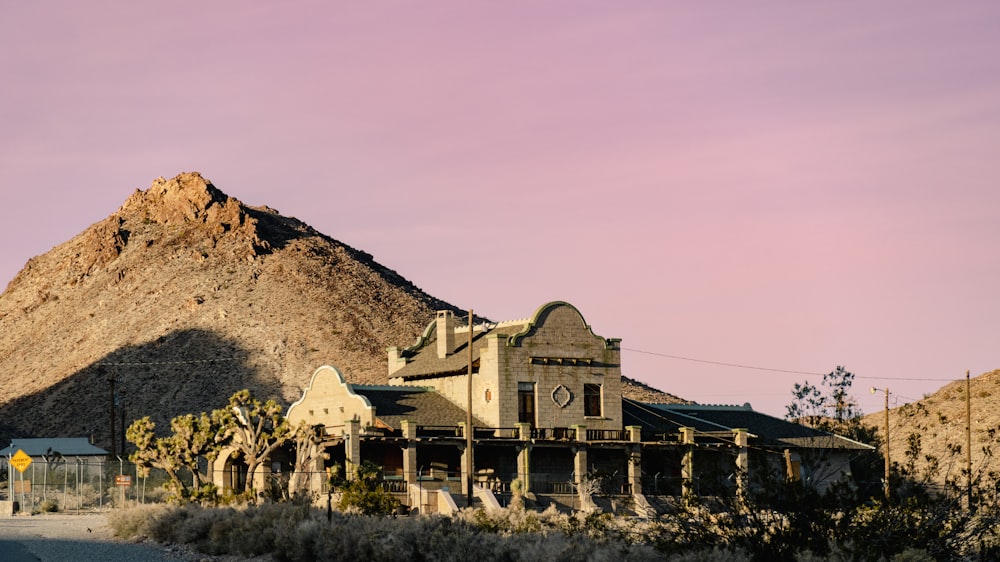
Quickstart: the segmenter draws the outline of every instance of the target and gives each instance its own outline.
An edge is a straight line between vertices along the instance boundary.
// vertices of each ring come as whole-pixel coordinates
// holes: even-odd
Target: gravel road
[[[28,515],[0,518],[0,560],[7,562],[52,562],[75,561],[140,562],[226,560],[192,552],[176,546],[165,546],[150,542],[130,543],[115,538],[107,523],[107,517],[105,513],[73,514],[57,514]]]

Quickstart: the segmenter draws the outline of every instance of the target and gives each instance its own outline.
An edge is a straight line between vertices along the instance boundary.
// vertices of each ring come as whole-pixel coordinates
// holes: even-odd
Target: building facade
[[[652,515],[658,503],[646,497],[739,494],[752,467],[753,451],[771,451],[756,466],[792,478],[793,461],[801,471],[801,450],[816,448],[818,432],[746,409],[697,406],[671,407],[622,399],[620,340],[596,335],[575,307],[562,301],[541,305],[529,319],[470,325],[450,311],[441,311],[412,346],[388,348],[388,386],[350,385],[335,367],[319,367],[301,398],[287,410],[290,423],[317,426],[326,455],[297,470],[311,475],[299,480],[312,491],[322,484],[324,471],[336,466],[349,476],[353,467],[367,461],[382,467],[384,485],[400,495],[405,504],[422,512],[456,510],[471,494],[485,507],[504,505],[516,491],[537,502],[538,507],[552,504],[569,509],[629,510]],[[861,450],[868,447],[823,433],[829,451]],[[832,481],[851,476],[849,465],[835,463],[827,477]],[[467,431],[472,431],[472,451],[467,450]],[[474,427],[466,428],[470,405]]]

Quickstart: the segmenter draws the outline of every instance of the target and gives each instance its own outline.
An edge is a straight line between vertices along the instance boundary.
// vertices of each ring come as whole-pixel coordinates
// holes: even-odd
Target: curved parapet
[[[576,325],[580,330],[584,330],[592,337],[601,341],[605,349],[617,349],[621,339],[609,339],[596,335],[589,324],[587,324],[582,315],[576,307],[566,301],[553,301],[540,306],[531,317],[525,328],[508,339],[508,345],[517,347],[521,345],[523,339],[537,333],[546,323],[550,317],[559,316],[563,325]]]
[[[342,373],[335,367],[325,365],[316,369],[301,398],[290,406],[286,417],[294,427],[303,421],[310,425],[321,425],[330,429],[344,426],[348,420],[359,420],[362,427],[374,425],[375,409],[365,396],[357,394],[346,381]]]
[[[411,355],[423,347],[430,340],[432,335],[436,332],[436,320],[432,320],[421,334],[413,345],[403,348],[400,352],[401,356]]]

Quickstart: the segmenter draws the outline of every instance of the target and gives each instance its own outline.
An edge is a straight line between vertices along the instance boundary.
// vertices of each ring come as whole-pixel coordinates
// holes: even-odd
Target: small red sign
[[[132,477],[129,475],[115,475],[115,485],[123,487],[130,487],[132,484]]]

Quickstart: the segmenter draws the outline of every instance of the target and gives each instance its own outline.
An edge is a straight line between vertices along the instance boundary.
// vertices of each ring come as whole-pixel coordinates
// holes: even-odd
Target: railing
[[[481,439],[520,439],[520,434],[518,428],[489,428],[475,427],[474,437]]]
[[[606,430],[588,429],[586,433],[588,441],[627,441],[627,432],[622,430]]]
[[[417,433],[419,437],[462,437],[463,433],[461,427],[457,426],[418,426]]]
[[[560,428],[532,428],[532,438],[541,439],[566,440],[575,440],[577,435],[577,430],[572,428]]]
[[[531,428],[530,435],[531,439],[572,441],[578,439],[578,430],[574,428],[561,427],[553,428]],[[474,427],[474,435],[475,439],[493,439],[516,440],[521,438],[520,429],[516,427],[501,428],[481,427]],[[464,433],[462,426],[417,426],[417,437],[447,437],[464,438]],[[587,441],[628,441],[628,432],[623,430],[587,429],[586,434]],[[391,435],[396,435],[400,432],[392,432]]]
[[[571,482],[550,482],[543,488],[545,488],[544,492],[556,494],[572,494],[576,492],[576,486]]]
[[[495,494],[511,494],[511,482],[494,478],[481,482],[477,482],[477,484],[492,491]]]
[[[379,488],[389,492],[398,493],[407,493],[407,482],[404,480],[382,480],[377,483]]]

